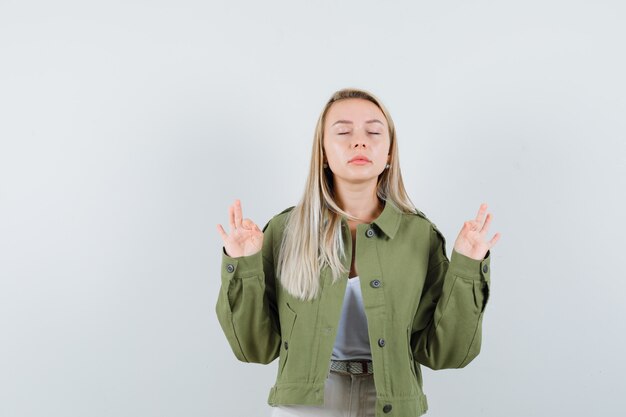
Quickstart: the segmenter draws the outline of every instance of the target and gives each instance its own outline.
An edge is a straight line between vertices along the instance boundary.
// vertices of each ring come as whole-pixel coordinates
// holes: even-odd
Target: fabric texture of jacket
[[[370,224],[358,224],[356,232],[355,257],[367,320],[377,394],[376,416],[420,416],[429,408],[422,387],[421,365],[436,369],[465,367],[480,352],[482,319],[489,292],[490,274],[490,256],[489,251],[483,260],[474,260],[453,250],[450,261],[446,255],[445,240],[435,226],[419,211],[413,214],[403,213],[388,201],[379,217]],[[337,331],[348,275],[333,284],[330,269],[326,267],[319,272],[321,289],[317,298],[311,301],[298,300],[284,290],[276,274],[278,255],[289,208],[271,219],[264,227],[263,249],[254,255],[233,258],[222,252],[221,286],[216,305],[218,320],[237,359],[241,361],[267,364],[279,357],[276,383],[269,392],[268,404],[273,406],[290,404],[324,405],[324,383],[329,373],[331,355]],[[349,272],[352,256],[352,238],[346,219],[342,216],[342,236],[346,253],[344,265]]]

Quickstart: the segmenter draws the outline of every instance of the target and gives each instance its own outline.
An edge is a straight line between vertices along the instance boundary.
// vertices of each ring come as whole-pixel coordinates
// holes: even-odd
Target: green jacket
[[[433,369],[465,367],[480,352],[482,315],[488,298],[490,277],[489,252],[481,262],[453,251],[450,262],[446,254],[444,237],[422,213],[402,214],[393,204],[387,203],[378,218],[371,224],[357,225],[355,262],[358,268],[364,306],[366,312],[377,395],[376,416],[416,417],[426,412],[427,402],[422,390],[421,364]],[[275,216],[264,227],[263,250],[254,255],[232,258],[222,252],[221,285],[216,306],[218,319],[235,356],[241,361],[267,364],[279,357],[277,379],[269,394],[268,403],[273,406],[282,404],[323,405],[325,380],[329,374],[330,360],[338,326],[347,280],[347,274],[334,285],[329,268],[321,270],[321,292],[317,299],[307,302],[296,299],[283,289],[276,275],[276,267],[285,221],[291,208]],[[342,220],[344,245],[346,249],[345,266],[349,271],[352,254],[351,234],[344,216]]]

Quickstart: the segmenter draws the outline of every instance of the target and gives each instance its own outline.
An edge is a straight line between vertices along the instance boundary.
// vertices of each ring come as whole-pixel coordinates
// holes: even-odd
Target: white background
[[[306,1],[0,1],[0,416],[142,416],[265,416],[272,410],[265,402],[276,375],[276,362],[266,366],[237,362],[215,317],[222,244],[214,225],[227,223],[227,206],[240,197],[245,214],[262,226],[273,215],[298,202],[304,188],[315,122],[325,102],[336,89],[352,86],[371,90],[387,105],[397,125],[402,170],[411,199],[447,236],[449,253],[459,227],[486,201],[494,214],[493,230],[503,234],[492,256],[492,293],[484,321],[483,352],[466,369],[424,372],[431,416],[623,416],[625,325],[623,254],[626,163],[626,7],[622,1]]]

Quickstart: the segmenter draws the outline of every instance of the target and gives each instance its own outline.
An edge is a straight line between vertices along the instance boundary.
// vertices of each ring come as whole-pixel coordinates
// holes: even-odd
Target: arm
[[[429,265],[421,299],[413,322],[411,344],[414,357],[421,363],[433,369],[464,367],[479,354],[481,344],[483,312],[489,295],[490,275],[490,250],[501,237],[497,232],[489,242],[486,237],[493,215],[487,213],[487,205],[482,203],[475,219],[465,222],[455,242],[450,262],[447,258],[445,248],[445,239],[433,224],[430,233]]]
[[[236,257],[229,256],[225,248],[223,248],[221,270],[221,285],[216,306],[216,311],[219,322],[236,357],[241,361],[267,364],[273,361],[279,354],[281,338],[275,297],[273,251],[272,220],[262,230],[262,250]]]
[[[482,261],[470,258],[454,250],[449,262],[445,250],[445,239],[433,226],[431,230],[431,243],[428,272],[419,306],[413,322],[413,331],[411,342],[414,358],[420,363],[433,369],[462,368],[478,355],[481,345],[481,333],[483,312],[488,298],[490,277],[490,259],[488,251]]]

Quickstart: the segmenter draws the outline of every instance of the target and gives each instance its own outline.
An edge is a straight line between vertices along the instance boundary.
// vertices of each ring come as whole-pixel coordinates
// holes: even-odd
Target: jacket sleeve
[[[218,296],[216,307],[216,311],[219,322],[236,357],[240,361],[266,364],[272,362],[279,355],[281,339],[276,303],[274,280],[274,266],[272,224],[271,219],[263,229],[264,237],[262,250],[253,255],[233,258],[227,255],[222,248],[221,279],[221,286]]]
[[[483,260],[474,260],[453,250],[450,262],[446,255],[444,238],[434,226],[432,226],[428,271],[421,299],[413,322],[411,342],[414,358],[420,363],[433,369],[463,368],[480,353],[482,329],[482,318],[489,294],[490,272],[490,255],[488,251]]]

